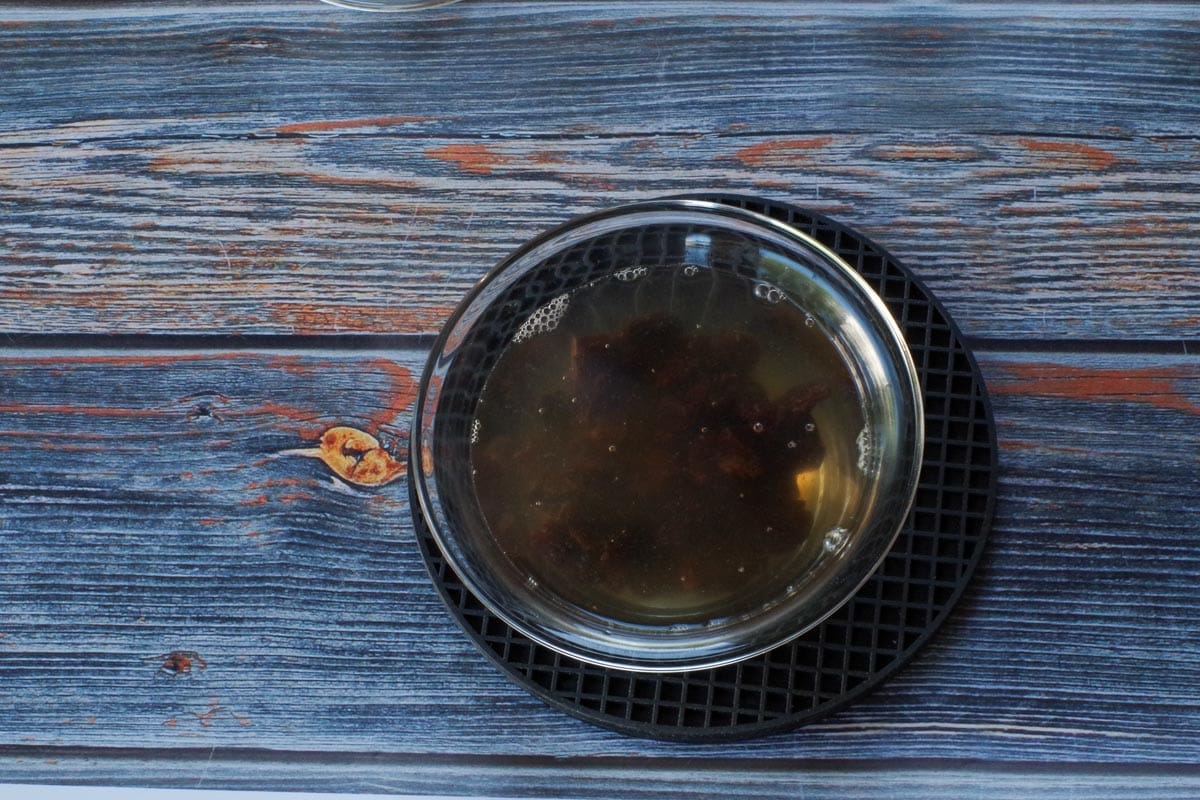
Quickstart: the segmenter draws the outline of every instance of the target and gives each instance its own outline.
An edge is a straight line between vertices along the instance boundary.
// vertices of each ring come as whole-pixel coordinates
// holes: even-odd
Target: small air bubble
[[[739,574],[740,573],[744,573],[745,571],[745,567],[743,566],[739,566],[737,570]]]
[[[770,533],[774,531],[774,528],[771,526],[766,526],[765,531],[765,532]]]
[[[700,429],[700,434],[705,434],[709,432],[709,428],[706,426],[702,426]]]
[[[788,449],[795,449],[797,446],[797,442],[793,440],[794,441],[788,441],[786,445]]]
[[[762,283],[757,283],[753,290],[755,297],[768,303],[773,304],[779,303],[784,297],[783,292],[778,288]]]
[[[545,407],[539,407],[536,412],[540,415],[544,415],[545,411]]]
[[[612,453],[616,453],[617,452],[617,448],[615,444],[611,445],[609,445],[608,450],[608,452]]]
[[[811,422],[805,425],[805,430],[810,433],[816,431],[816,425]]]
[[[765,425],[761,422],[754,422],[752,426],[752,430],[756,433],[762,433],[765,429]]]
[[[698,273],[699,269],[694,265],[687,265],[682,270],[683,274],[688,277],[693,277]]]
[[[538,580],[533,576],[531,575],[526,578],[526,585],[531,589],[536,589],[539,585]]]
[[[810,316],[806,316],[805,321],[805,326],[810,328],[814,326],[815,322],[814,318]]]
[[[572,397],[571,399],[571,403],[574,404],[578,403],[577,402],[577,397]]]

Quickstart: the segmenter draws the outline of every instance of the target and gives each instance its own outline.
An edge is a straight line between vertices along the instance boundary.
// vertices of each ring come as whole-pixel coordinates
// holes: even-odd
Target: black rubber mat
[[[486,609],[448,566],[419,513],[413,513],[419,545],[438,588],[455,618],[488,656],[513,680],[551,705],[590,722],[631,735],[681,741],[717,741],[755,737],[807,724],[861,698],[910,660],[944,620],[969,581],[983,551],[994,508],[997,473],[995,431],[990,405],[978,368],[945,310],[912,273],[873,242],[823,215],[784,204],[744,196],[692,195],[770,216],[808,234],[836,252],[878,291],[901,327],[919,371],[925,408],[925,450],[915,502],[903,529],[883,563],[857,593],[824,622],[797,639],[764,654],[724,667],[679,673],[644,673],[587,665],[536,644]]]

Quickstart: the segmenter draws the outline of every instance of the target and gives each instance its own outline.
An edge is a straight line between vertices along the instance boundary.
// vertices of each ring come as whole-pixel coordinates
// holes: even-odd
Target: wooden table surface
[[[690,797],[711,794],[943,797],[1181,797],[1200,790],[1200,8],[1185,5],[795,4],[780,2],[509,2],[478,0],[407,16],[366,14],[301,2],[0,4],[0,781],[507,795]],[[469,285],[521,241],[576,214],[635,199],[709,189],[757,193],[829,213],[885,245],[929,283],[974,346],[994,401],[1002,463],[996,525],[978,576],[944,628],[917,660],[865,701],[798,732],[729,746],[676,745],[624,738],[549,709],[504,678],[458,630],[434,593],[416,549],[403,480],[375,490],[348,487],[318,461],[280,453],[311,445],[330,425],[358,426],[402,450],[417,379],[433,335]]]

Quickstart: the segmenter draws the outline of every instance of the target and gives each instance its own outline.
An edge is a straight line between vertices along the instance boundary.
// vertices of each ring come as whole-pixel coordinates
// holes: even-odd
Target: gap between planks
[[[234,335],[218,334],[37,334],[0,332],[0,354],[16,359],[27,353],[31,356],[62,355],[116,355],[134,352],[145,355],[224,354],[233,353],[270,354],[279,353],[321,355],[387,354],[398,351],[431,350],[437,341],[437,334],[425,333],[399,334],[325,334],[303,335],[269,334]],[[1104,338],[1039,340],[962,336],[967,348],[978,353],[999,353],[1128,354],[1200,356],[1200,339],[1112,339]]]
[[[224,747],[114,747],[67,745],[0,745],[0,763],[9,759],[39,759],[48,757],[85,760],[189,762],[199,760],[226,763],[352,765],[363,764],[435,769],[450,766],[471,766],[479,769],[508,772],[535,769],[606,772],[639,769],[671,771],[680,770],[680,759],[672,756],[580,756],[502,755],[306,750]],[[1070,774],[1104,776],[1200,776],[1200,763],[1089,762],[1085,761],[1054,762],[1026,760],[984,762],[972,759],[914,758],[884,761],[869,759],[814,759],[803,757],[710,757],[702,759],[686,758],[687,774],[709,772],[820,772],[839,773],[940,772],[959,771],[1003,775]]]

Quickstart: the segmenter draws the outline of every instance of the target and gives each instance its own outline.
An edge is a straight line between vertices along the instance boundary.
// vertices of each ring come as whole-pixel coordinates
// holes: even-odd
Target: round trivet
[[[666,674],[637,672],[586,665],[533,642],[486,609],[447,564],[423,520],[411,483],[410,492],[418,543],[437,588],[457,621],[482,650],[515,682],[553,706],[592,723],[631,735],[681,741],[718,741],[754,737],[807,724],[862,697],[909,661],[940,625],[968,583],[983,550],[994,507],[997,466],[993,417],[980,373],[956,326],[928,290],[887,252],[853,230],[822,215],[780,203],[733,195],[694,195],[689,197],[733,205],[783,221],[834,250],[879,292],[903,330],[922,380],[926,438],[918,492],[907,522],[885,560],[861,589],[822,624],[791,642],[759,656],[721,668]]]

